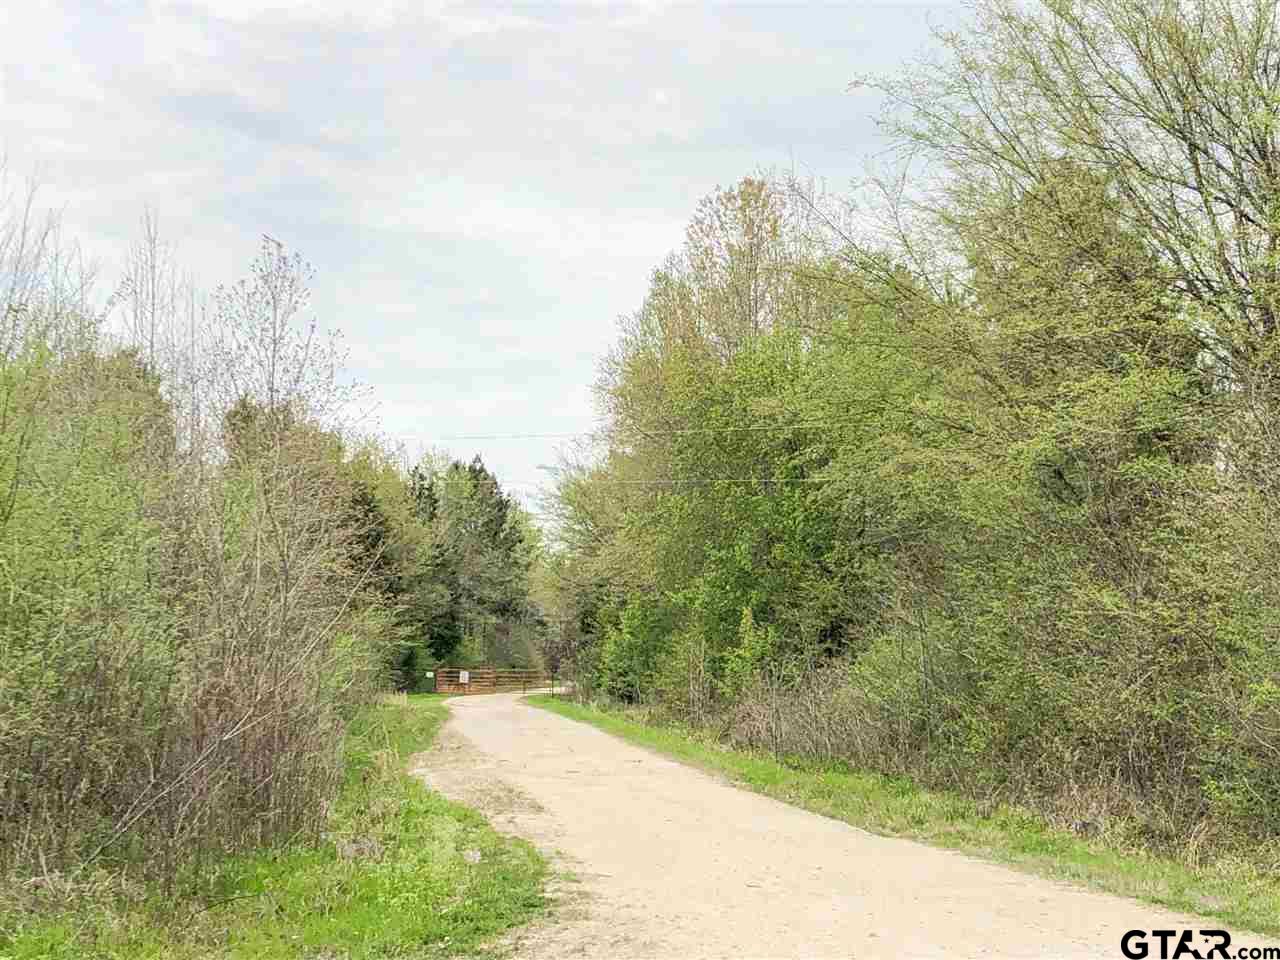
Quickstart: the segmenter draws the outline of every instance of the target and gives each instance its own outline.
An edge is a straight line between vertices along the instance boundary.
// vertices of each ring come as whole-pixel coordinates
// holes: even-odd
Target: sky
[[[320,327],[342,331],[352,376],[370,388],[371,426],[415,452],[440,446],[466,459],[478,452],[509,488],[527,498],[545,478],[538,466],[554,462],[557,438],[459,439],[483,435],[584,433],[597,422],[591,392],[597,361],[615,339],[617,319],[639,308],[652,270],[678,245],[698,199],[762,168],[797,172],[841,191],[884,146],[874,124],[876,95],[848,89],[857,74],[889,72],[930,48],[930,28],[958,15],[955,4],[908,2],[787,5],[589,4],[455,6],[430,3],[214,0],[139,4],[82,0],[71,3],[0,3],[0,146],[10,171],[39,181],[41,202],[61,208],[65,226],[110,281],[148,208],[183,264],[206,287],[242,277],[266,232],[314,264],[313,310]]]

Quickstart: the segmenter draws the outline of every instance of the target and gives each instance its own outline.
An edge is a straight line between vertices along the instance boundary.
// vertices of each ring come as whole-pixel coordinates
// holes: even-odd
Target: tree
[[[408,474],[408,493],[415,515],[428,533],[405,579],[403,622],[412,637],[418,638],[436,661],[454,661],[461,657],[497,662],[529,662],[531,633],[542,629],[529,600],[529,576],[537,533],[527,517],[477,455],[469,464],[456,460],[442,464],[426,462],[414,466]]]
[[[885,120],[904,148],[923,154],[943,178],[943,202],[918,206],[930,228],[971,237],[994,197],[1039,197],[1037,220],[1057,222],[1078,261],[1111,270],[1108,247],[1096,245],[1096,235],[1071,230],[1072,210],[1044,188],[1058,177],[1064,157],[1105,184],[1111,216],[1149,251],[1148,281],[1174,292],[1227,376],[1245,377],[1256,364],[1273,365],[1280,275],[1280,212],[1275,199],[1280,181],[1280,14],[1270,0],[1157,0],[1055,0],[1031,6],[1008,0],[982,0],[971,28],[938,35],[951,57],[900,79],[868,80],[899,109]]]

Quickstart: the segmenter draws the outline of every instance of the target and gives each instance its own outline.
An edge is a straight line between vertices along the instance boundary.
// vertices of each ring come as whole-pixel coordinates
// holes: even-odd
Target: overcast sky
[[[528,493],[553,455],[555,440],[443,441],[463,434],[572,433],[594,424],[590,388],[597,359],[613,340],[617,317],[639,307],[652,269],[677,245],[698,198],[762,167],[793,168],[838,188],[857,176],[877,148],[874,97],[846,89],[857,72],[890,70],[929,46],[929,26],[955,14],[955,6],[912,2],[817,5],[579,5],[438,7],[429,4],[214,1],[140,4],[85,0],[64,5],[0,2],[0,143],[12,171],[38,175],[46,201],[65,207],[65,223],[110,277],[146,206],[153,207],[182,261],[207,285],[240,277],[265,231],[299,251],[317,267],[314,305],[320,325],[344,332],[355,378],[372,385],[381,428],[415,450],[427,443],[482,456],[517,492]]]

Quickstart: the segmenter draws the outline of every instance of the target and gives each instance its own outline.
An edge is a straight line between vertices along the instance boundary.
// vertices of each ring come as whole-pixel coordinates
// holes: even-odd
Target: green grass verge
[[[615,713],[540,694],[526,699],[533,705],[598,728],[627,741],[723,776],[748,789],[881,835],[907,838],[1006,864],[1029,872],[1179,910],[1219,918],[1233,929],[1280,936],[1280,876],[1250,861],[1221,859],[1201,869],[1142,851],[1110,847],[1104,837],[1087,840],[1054,827],[1032,811],[1003,806],[982,817],[973,801],[955,794],[922,789],[908,780],[854,770],[845,765],[788,759],[726,748],[700,732],[646,724]]]
[[[441,798],[407,773],[406,759],[427,747],[446,715],[440,695],[388,701],[364,714],[351,730],[345,782],[322,844],[227,860],[189,880],[180,895],[168,899],[153,891],[139,891],[126,899],[113,884],[104,884],[104,894],[65,905],[0,905],[0,960],[206,960],[372,960],[376,958],[424,958],[474,954],[496,936],[544,911],[545,860],[527,843],[496,834],[476,812]],[[361,855],[342,857],[338,850],[358,846]]]

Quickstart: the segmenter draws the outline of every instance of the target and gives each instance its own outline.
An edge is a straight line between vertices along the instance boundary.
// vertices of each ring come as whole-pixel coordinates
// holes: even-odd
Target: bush
[[[252,359],[210,351],[197,375],[171,358],[151,358],[112,343],[99,322],[60,316],[39,300],[23,305],[28,326],[0,357],[0,486],[4,491],[0,582],[0,873],[77,873],[110,864],[167,880],[192,861],[316,833],[336,788],[346,722],[386,681],[385,665],[395,633],[392,612],[351,563],[359,531],[348,518],[353,481],[337,434],[320,422],[328,374],[307,365],[321,359],[265,306],[275,292],[300,290],[300,265],[268,243],[240,297],[223,300],[219,320],[266,347],[256,361],[274,355],[292,379],[272,381]],[[264,373],[261,395],[246,393],[254,373]]]

